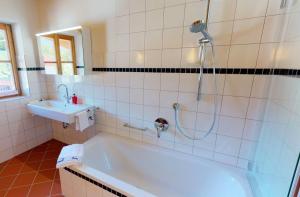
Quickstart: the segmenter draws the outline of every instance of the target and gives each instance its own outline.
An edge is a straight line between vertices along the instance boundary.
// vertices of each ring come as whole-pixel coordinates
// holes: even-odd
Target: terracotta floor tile
[[[7,176],[15,175],[18,174],[23,166],[23,164],[19,164],[15,165],[8,165],[4,168],[0,174],[0,177]]]
[[[45,152],[31,152],[31,153],[28,158],[27,161],[29,162],[33,162],[42,161],[44,158]]]
[[[8,197],[27,197],[30,187],[28,186],[24,186],[26,187],[22,187],[14,188],[8,191],[7,195],[5,196]]]
[[[56,169],[55,180],[60,180],[60,176],[59,171],[60,170]]]
[[[6,177],[0,178],[0,190],[4,190],[8,189],[14,180],[15,180],[16,176],[8,176],[10,177]]]
[[[44,160],[41,165],[40,168],[40,170],[43,170],[56,168],[56,163],[57,159],[52,159],[50,160]]]
[[[51,169],[49,170],[45,170],[39,171],[39,172],[34,181],[34,183],[38,183],[50,181],[53,181],[55,176],[56,169]]]
[[[57,181],[54,181],[52,188],[51,195],[57,195],[62,194],[61,185],[59,180],[55,180]]]
[[[30,196],[35,197],[48,197],[52,196],[59,197],[63,197],[61,190],[59,172],[56,168],[56,161],[61,149],[61,148],[66,145],[55,140],[51,140],[33,149],[23,153],[17,156],[6,162],[0,163],[0,197],[28,197],[30,192]]]
[[[9,165],[20,164],[24,163],[27,159],[30,153],[30,151],[27,151],[15,157],[8,161],[8,163]]]
[[[2,162],[4,163],[0,163],[0,174],[2,170],[3,168],[4,170],[5,165],[6,167],[7,162]]]
[[[30,185],[33,183],[34,179],[35,178],[37,173],[35,172],[31,172],[33,173],[29,173],[19,174],[16,179],[15,182],[14,182],[12,187],[17,187],[21,186]]]
[[[53,159],[57,159],[59,155],[60,151],[48,151],[50,152],[46,152],[44,159],[46,160]]]
[[[47,144],[43,144],[39,146],[32,149],[31,151],[36,153],[37,152],[45,152],[46,151],[48,147]]]
[[[42,162],[34,162],[32,163],[25,163],[23,167],[20,172],[21,173],[31,172],[35,172],[38,171],[39,167],[41,163]]]
[[[6,190],[2,190],[1,192],[0,190],[0,197],[5,197],[5,195],[7,191]]]
[[[46,183],[41,183],[33,185],[32,185],[29,195],[29,197],[44,197],[49,196],[51,191],[50,191],[52,186],[52,182],[44,182]]]

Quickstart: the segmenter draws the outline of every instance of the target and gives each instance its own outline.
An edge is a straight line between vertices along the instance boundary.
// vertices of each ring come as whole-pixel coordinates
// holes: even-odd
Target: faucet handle
[[[169,124],[167,120],[163,118],[157,118],[154,123],[154,125],[157,130],[157,137],[160,138],[160,133],[164,131],[168,131],[167,130],[169,126]]]

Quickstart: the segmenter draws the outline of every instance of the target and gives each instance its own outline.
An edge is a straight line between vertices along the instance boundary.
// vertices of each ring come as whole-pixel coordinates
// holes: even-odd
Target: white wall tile
[[[217,45],[229,45],[231,41],[231,37],[233,29],[233,22],[231,21],[225,21],[227,22],[210,23],[208,26],[208,32],[210,33],[214,40],[214,44]]]
[[[163,50],[162,59],[162,67],[172,67],[172,68],[176,67],[180,67],[181,63],[181,49],[165,49]]]
[[[134,33],[130,34],[130,49],[133,50],[144,50],[145,46],[145,34],[144,32],[140,32],[138,33]]]
[[[263,43],[268,42],[279,42],[283,39],[284,35],[283,35],[286,23],[287,24],[288,19],[286,15],[277,15],[275,16],[267,16],[265,22],[262,38],[262,41]]]
[[[249,99],[244,97],[237,97],[227,96],[223,96],[223,98],[221,112],[222,115],[226,115],[234,117],[245,118],[247,111]]]
[[[250,99],[249,108],[247,114],[247,118],[255,120],[263,120],[265,112],[265,110],[267,106],[267,101],[264,99],[260,99],[252,98]]]
[[[152,73],[147,73],[146,75],[145,73],[144,84],[144,88],[147,89],[160,90],[161,78],[160,74]]]
[[[260,45],[259,55],[258,53],[257,67],[266,68],[272,68],[275,64],[277,57],[277,52],[279,49],[279,44],[277,43],[265,43]]]
[[[184,5],[180,5],[180,6],[171,7],[167,7],[165,10],[164,15],[164,27],[166,28],[177,27],[181,27],[183,25],[184,19]]]
[[[269,93],[271,85],[271,77],[267,76],[255,76],[254,79],[251,93],[251,97],[260,98],[268,98]]]
[[[183,29],[181,28],[173,28],[171,29],[165,29],[163,32],[163,48],[181,48],[182,46],[182,37]]]
[[[144,101],[143,96],[144,92],[143,89],[130,89],[130,103],[139,104],[143,104],[143,99]]]
[[[194,93],[192,92],[196,93],[198,89],[198,75],[196,74],[180,74],[180,78],[179,89],[180,92],[189,92]]]
[[[163,38],[162,32],[161,30],[157,30],[155,31],[149,31],[146,33],[145,48],[148,49],[160,49],[162,48],[162,44]]]
[[[217,1],[212,1],[211,3],[211,7],[209,15],[209,22],[216,22],[232,20],[234,19],[236,6],[236,0],[219,0]]]
[[[224,95],[238,96],[242,96],[249,97],[251,92],[252,84],[253,80],[253,76],[249,75],[226,75],[225,85],[224,90]]]
[[[265,16],[267,9],[268,4],[268,0],[254,0],[250,1],[244,0],[237,0],[237,4],[236,17],[237,19],[250,18]]]
[[[146,5],[146,0],[130,0],[130,13],[139,12],[145,11]]]
[[[129,17],[128,15],[126,16],[116,17],[116,33],[122,34],[123,33],[129,33]]]
[[[264,22],[264,18],[262,16],[261,18],[257,18],[241,20],[236,20],[234,23],[233,33],[232,38],[232,43],[235,44],[242,44],[259,43],[260,41],[263,29]]]
[[[130,59],[129,55],[130,56],[129,52],[125,52],[125,51],[123,52],[117,52],[116,55],[116,64],[118,65],[122,65],[124,67],[130,67]]]
[[[117,0],[115,6],[116,4],[116,14],[117,16],[121,16],[124,15],[129,14],[130,5],[129,0]]]
[[[182,51],[182,55],[181,66],[183,67],[187,67],[199,65],[198,54],[198,48],[183,48]]]
[[[255,142],[246,140],[243,140],[241,144],[241,148],[240,151],[239,156],[244,159],[253,160],[254,158],[255,152],[256,148],[255,150],[257,144]]]
[[[162,59],[161,61],[162,57],[161,54],[161,50],[148,50],[146,51],[145,52],[145,67],[161,67]]]
[[[235,138],[223,136],[218,135],[217,137],[216,146],[216,152],[225,154],[231,156],[237,156],[239,153],[240,148],[241,140]]]
[[[261,130],[263,125],[262,121],[248,120],[246,120],[243,136],[243,139],[245,139],[253,141],[258,141],[258,140],[260,136]]]
[[[245,121],[244,119],[228,117],[226,116],[221,116],[220,119],[219,125],[218,134],[228,136],[230,137],[241,138],[243,134],[243,132]]]
[[[252,44],[250,45],[235,45],[231,46],[228,64],[228,67],[247,68],[256,67],[257,56],[259,48],[259,45],[257,44]]]
[[[184,4],[185,2],[185,0],[165,0],[165,6],[167,7],[176,5],[180,4]]]
[[[143,13],[138,13],[130,15],[130,32],[138,32],[145,31],[145,12],[141,12]]]
[[[172,74],[162,73],[161,76],[161,90],[168,91],[178,91],[179,81],[179,79],[180,75],[178,74]]]
[[[175,103],[177,102],[178,92],[162,91],[160,93],[160,100],[159,102],[161,107],[170,107]]]
[[[165,7],[164,6],[164,0],[146,0],[146,9],[149,10],[161,8]]]
[[[144,90],[144,105],[155,106],[159,106],[159,101],[160,97],[159,95],[159,91],[155,90]]]
[[[164,13],[163,9],[158,9],[160,10],[155,10],[147,12],[146,15],[146,29],[149,30],[153,30],[162,29],[163,27],[163,18]]]
[[[145,65],[145,55],[144,51],[131,51],[130,56],[130,66],[133,67],[144,67]]]

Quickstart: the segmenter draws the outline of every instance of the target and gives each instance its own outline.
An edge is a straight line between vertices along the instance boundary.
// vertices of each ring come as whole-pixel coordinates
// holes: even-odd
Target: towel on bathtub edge
[[[84,151],[83,150],[83,145],[81,144],[73,144],[71,145],[70,145],[63,147],[57,160],[56,167],[57,168],[62,168],[75,165],[81,165]]]

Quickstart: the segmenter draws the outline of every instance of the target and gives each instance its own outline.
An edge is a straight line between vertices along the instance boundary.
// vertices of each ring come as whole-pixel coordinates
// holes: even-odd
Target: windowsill
[[[5,102],[17,100],[25,99],[27,97],[25,96],[13,96],[15,97],[4,98],[0,98],[0,102]]]

